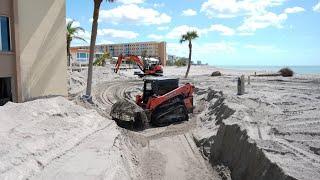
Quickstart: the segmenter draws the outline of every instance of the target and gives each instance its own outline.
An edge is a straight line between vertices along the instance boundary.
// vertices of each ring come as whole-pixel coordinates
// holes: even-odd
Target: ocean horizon
[[[216,67],[222,68],[225,69],[244,70],[251,71],[255,71],[274,72],[278,72],[281,68],[288,67],[293,70],[296,74],[320,74],[320,66],[264,66],[258,65],[260,66],[252,65],[217,65]]]

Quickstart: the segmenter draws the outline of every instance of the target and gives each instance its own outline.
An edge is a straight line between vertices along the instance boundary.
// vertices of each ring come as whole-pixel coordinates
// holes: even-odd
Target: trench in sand
[[[213,167],[218,167],[221,165],[230,169],[232,179],[246,180],[263,179],[263,180],[274,179],[286,180],[291,179],[317,179],[318,175],[316,170],[318,165],[317,156],[295,146],[282,139],[276,137],[277,127],[268,127],[271,125],[266,125],[258,124],[265,121],[254,120],[253,122],[249,122],[248,119],[256,116],[254,115],[249,116],[245,113],[252,110],[251,108],[244,110],[236,105],[232,104],[229,99],[224,97],[223,93],[209,89],[208,93],[204,95],[198,104],[206,104],[205,108],[201,109],[207,113],[198,116],[201,122],[215,124],[212,129],[216,129],[216,133],[201,137],[200,133],[195,133],[194,138],[202,153],[210,162]],[[221,173],[225,178],[229,177]],[[200,90],[197,94],[201,94]],[[251,132],[256,131],[256,134]]]
[[[217,133],[203,139],[198,139],[192,134],[196,126],[196,115],[192,121],[161,128],[150,128],[146,130],[137,132],[130,132],[132,138],[137,139],[144,139],[144,144],[138,153],[144,154],[140,158],[140,166],[136,169],[140,169],[144,178],[171,178],[186,177],[210,179],[224,178],[231,179],[295,179],[286,174],[276,163],[272,162],[264,152],[248,135],[245,129],[237,124],[225,124],[224,121],[235,114],[236,111],[228,106],[222,92],[217,92],[210,89],[204,93],[198,92],[198,93],[207,95],[205,100],[214,102],[208,107],[209,113],[207,114],[216,125]],[[122,91],[125,97],[129,98],[139,91],[134,87],[128,87],[128,89]],[[209,162],[213,168],[207,167]],[[187,173],[186,173],[191,167],[193,170]]]

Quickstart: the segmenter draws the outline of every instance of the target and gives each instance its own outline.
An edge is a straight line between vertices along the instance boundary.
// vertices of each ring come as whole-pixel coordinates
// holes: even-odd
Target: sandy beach
[[[84,93],[86,82],[86,71],[78,72],[69,72],[69,100],[62,97],[35,100],[21,104],[10,103],[0,108],[0,179],[165,179],[301,179],[308,180],[320,178],[320,75],[297,75],[293,77],[251,77],[250,85],[246,82],[245,95],[237,96],[237,78],[241,75],[252,75],[253,71],[238,71],[221,69],[210,66],[192,66],[188,79],[182,78],[187,67],[164,67],[164,76],[180,78],[180,83],[192,83],[196,88],[194,96],[195,109],[189,121],[164,127],[150,127],[142,131],[131,131],[117,126],[109,115],[112,104],[123,98],[133,99],[142,89],[142,80],[132,74],[136,70],[122,70],[117,75],[108,67],[94,67],[93,84],[93,104],[83,102],[79,97]],[[215,77],[210,76],[213,71],[221,71],[223,76]]]

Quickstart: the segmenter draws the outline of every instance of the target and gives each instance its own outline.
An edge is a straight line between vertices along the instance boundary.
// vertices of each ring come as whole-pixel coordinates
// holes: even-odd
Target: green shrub
[[[177,60],[174,64],[177,66],[186,66],[187,64],[187,59],[185,58],[181,58]]]
[[[107,52],[105,52],[102,56],[96,59],[93,64],[95,66],[104,66],[106,62],[106,59],[109,58],[110,58],[110,54]]]

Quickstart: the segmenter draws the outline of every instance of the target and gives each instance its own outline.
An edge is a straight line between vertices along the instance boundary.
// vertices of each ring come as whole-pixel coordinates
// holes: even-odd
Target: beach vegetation
[[[177,60],[174,62],[174,65],[179,66],[177,67],[186,66],[187,65],[188,59],[186,58],[181,58]]]
[[[110,59],[111,58],[109,53],[108,52],[104,52],[104,54],[96,59],[94,63],[92,64],[95,66],[104,66],[106,63],[106,59]]]

